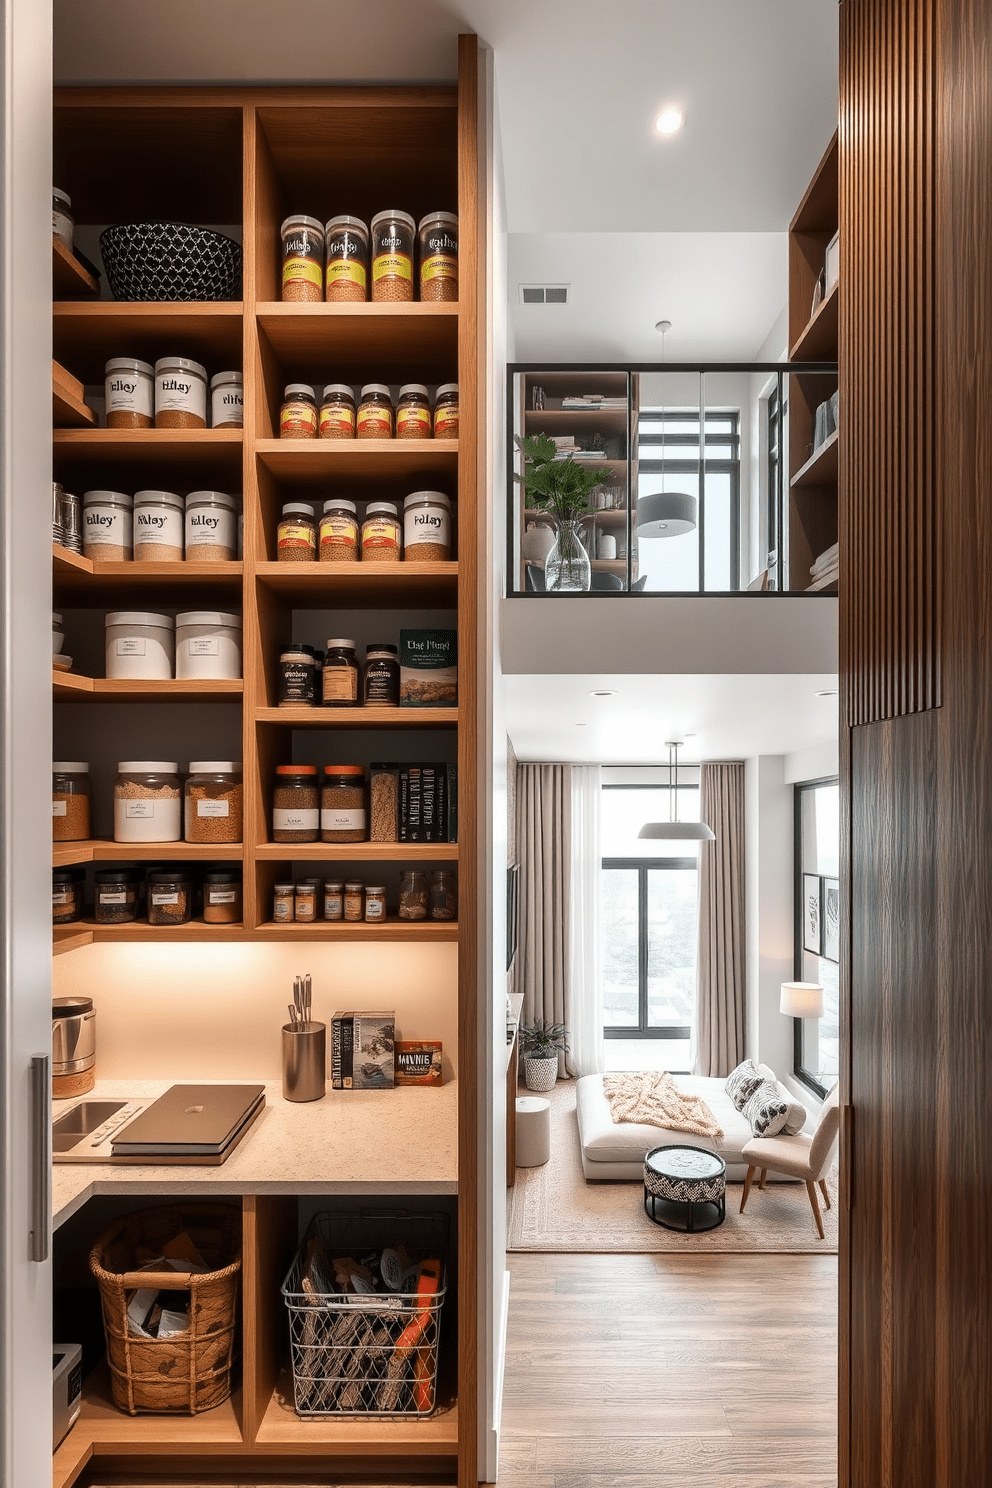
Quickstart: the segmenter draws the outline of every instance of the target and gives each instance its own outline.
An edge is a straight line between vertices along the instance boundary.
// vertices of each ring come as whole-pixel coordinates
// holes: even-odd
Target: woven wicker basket
[[[229,1206],[200,1203],[143,1210],[120,1218],[94,1244],[88,1261],[100,1288],[114,1404],[133,1415],[143,1412],[195,1414],[215,1407],[230,1396],[241,1257],[241,1212]],[[126,1312],[130,1296],[139,1288],[184,1289],[189,1285],[191,1326],[185,1333],[160,1340],[142,1337],[129,1330]],[[160,1255],[164,1244],[185,1229],[208,1265],[219,1269],[188,1276],[166,1267],[160,1272],[135,1270],[139,1253]]]

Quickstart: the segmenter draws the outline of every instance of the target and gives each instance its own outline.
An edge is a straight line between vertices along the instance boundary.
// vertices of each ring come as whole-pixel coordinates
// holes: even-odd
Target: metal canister
[[[53,481],[53,543],[63,545],[63,532],[62,509],[63,489],[59,483]]]
[[[81,500],[78,495],[63,490],[61,501],[62,525],[63,532],[62,543],[70,551],[81,555],[83,551],[82,532]]]

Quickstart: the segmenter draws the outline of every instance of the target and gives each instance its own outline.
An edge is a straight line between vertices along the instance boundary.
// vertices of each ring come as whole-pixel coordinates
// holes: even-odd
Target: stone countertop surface
[[[328,1091],[320,1101],[297,1103],[283,1101],[280,1082],[265,1082],[266,1105],[244,1138],[223,1165],[207,1166],[55,1163],[53,1170],[53,1228],[57,1228],[94,1195],[115,1195],[368,1194],[436,1194],[457,1192],[457,1084],[453,1081],[439,1088],[398,1087],[384,1091]],[[103,1080],[84,1099],[158,1097],[177,1081]],[[71,1109],[76,1100],[54,1102],[55,1118]]]

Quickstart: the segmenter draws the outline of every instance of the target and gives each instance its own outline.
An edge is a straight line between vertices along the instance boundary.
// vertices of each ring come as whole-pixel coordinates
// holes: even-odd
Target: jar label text
[[[227,818],[230,814],[228,801],[222,800],[198,799],[197,804],[197,816],[204,818]]]

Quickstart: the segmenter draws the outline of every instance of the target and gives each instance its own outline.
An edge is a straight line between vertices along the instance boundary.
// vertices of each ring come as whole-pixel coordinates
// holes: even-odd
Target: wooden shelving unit
[[[459,86],[428,88],[68,89],[56,94],[55,163],[80,225],[168,216],[179,220],[240,223],[244,244],[243,298],[234,304],[135,304],[77,298],[98,291],[54,251],[54,356],[83,385],[99,384],[109,356],[195,356],[212,373],[243,368],[246,407],[243,431],[54,429],[54,475],[72,491],[107,485],[131,493],[145,485],[184,493],[205,486],[244,494],[244,562],[226,564],[97,563],[53,547],[54,605],[62,610],[237,608],[244,614],[244,682],[123,684],[77,674],[54,674],[53,693],[61,707],[56,735],[70,730],[73,758],[88,758],[86,729],[150,714],[168,727],[170,705],[183,709],[186,757],[199,757],[197,716],[238,714],[245,775],[244,844],[193,845],[96,840],[54,845],[55,866],[116,862],[241,863],[245,898],[242,924],[100,926],[89,920],[53,929],[57,955],[83,952],[83,947],[283,941],[361,945],[364,959],[376,948],[447,942],[457,945],[458,1129],[463,1132],[456,1247],[447,1259],[458,1288],[457,1337],[451,1308],[444,1354],[446,1393],[438,1413],[428,1420],[302,1422],[285,1402],[286,1314],[277,1289],[298,1239],[297,1199],[244,1195],[243,1348],[240,1387],[227,1405],[197,1418],[121,1416],[109,1401],[104,1376],[90,1376],[82,1416],[55,1456],[54,1488],[68,1488],[83,1473],[161,1458],[186,1476],[230,1461],[233,1481],[238,1471],[275,1478],[289,1459],[365,1474],[426,1473],[431,1480],[476,1483],[478,930],[473,920],[382,924],[272,922],[272,884],[281,872],[347,863],[458,865],[462,903],[477,902],[477,734],[474,670],[482,576],[479,486],[486,479],[480,389],[486,354],[483,320],[484,212],[480,205],[478,47],[474,37],[459,41]],[[394,739],[405,730],[433,753],[439,730],[457,759],[460,843],[277,844],[268,840],[274,766],[311,747],[317,730],[330,740],[354,739],[368,758],[391,757]],[[367,219],[394,199],[417,218],[443,205],[460,216],[460,301],[458,304],[285,305],[278,300],[279,222],[303,200],[315,214],[347,210]],[[272,692],[277,649],[307,610],[382,612],[384,634],[419,622],[404,615],[450,612],[460,640],[460,684],[467,707],[434,709],[278,709]],[[360,502],[431,486],[457,500],[457,555],[449,563],[306,564],[276,562],[275,525],[282,502],[305,492],[309,499],[352,493]],[[281,440],[276,435],[280,394],[286,381],[459,382],[462,430],[457,440],[347,444]],[[382,747],[369,755],[365,734],[382,735]]]

